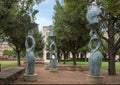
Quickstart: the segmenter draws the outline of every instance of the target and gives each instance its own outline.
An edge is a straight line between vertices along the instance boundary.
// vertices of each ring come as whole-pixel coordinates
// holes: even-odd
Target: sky
[[[36,20],[35,20],[38,25],[39,23],[39,31],[42,31],[43,33],[43,26],[46,26],[53,25],[53,21],[54,11],[55,0],[46,0],[42,2],[38,5],[36,5],[35,4],[34,9],[40,10],[39,11],[36,15]]]

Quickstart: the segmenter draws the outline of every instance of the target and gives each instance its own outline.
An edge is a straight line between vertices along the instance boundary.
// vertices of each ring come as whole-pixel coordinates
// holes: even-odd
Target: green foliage
[[[44,46],[43,40],[42,33],[39,32],[38,28],[35,28],[34,31],[34,37],[36,42],[35,51],[38,56],[42,56],[42,53]]]
[[[57,37],[56,38],[57,48],[60,49],[67,49],[67,46],[69,49],[68,45],[67,36],[68,38],[68,33],[69,29],[68,31],[66,24],[65,26],[64,22],[65,24],[64,20],[66,20],[67,13],[65,12],[63,7],[60,5],[59,1],[56,1],[56,5],[54,9],[55,9],[55,13],[54,20],[55,20],[54,24],[54,28],[55,34]]]
[[[103,50],[104,54],[106,52],[108,54],[109,58],[109,67],[108,69],[109,75],[116,75],[115,66],[115,56],[118,51],[120,47],[120,37],[117,38],[117,41],[115,38],[117,33],[118,35],[120,32],[120,25],[119,27],[120,23],[120,1],[118,0],[101,0],[100,3],[100,4],[102,7],[103,13],[101,17],[101,22],[103,26],[103,28],[107,28],[107,30],[105,30],[105,33],[107,33],[108,37],[105,37],[103,34],[103,32],[101,32],[101,28],[98,32],[98,33],[101,39],[103,48],[102,49],[104,48],[104,52]]]
[[[12,56],[16,53],[12,50],[4,50],[3,53],[3,55]]]
[[[104,10],[107,16],[107,14],[113,14],[111,15],[116,16],[120,14],[119,10],[120,12],[120,4],[119,0],[103,0],[102,4],[104,8]]]
[[[11,27],[14,26],[10,23],[14,23],[15,18],[16,14],[16,10],[18,10],[16,8],[17,0],[12,0],[6,1],[8,0],[1,0],[0,3],[1,4],[0,9],[0,29],[3,31],[1,33],[7,30],[8,29],[10,29],[7,27]]]
[[[38,51],[35,53],[37,58],[37,55],[39,57],[43,57],[43,52],[42,51]]]
[[[65,1],[65,5],[63,6],[58,2],[60,1],[56,1],[55,12],[54,21],[55,19],[54,25],[55,33],[57,37],[57,42],[58,48],[62,48],[67,50],[69,50],[67,49],[76,51],[80,48],[86,45],[89,39],[88,34],[89,36],[88,32],[89,32],[87,28],[86,30],[85,24],[86,26],[85,12],[86,11],[82,9],[86,9],[86,2],[83,0],[75,0],[77,1],[71,0],[63,0]],[[80,10],[81,9],[83,10]]]
[[[22,58],[26,57],[26,53],[23,49],[20,54],[20,55]]]
[[[85,52],[89,51],[88,48],[87,44],[86,46],[82,47],[83,48],[78,49],[78,52]]]
[[[56,1],[56,4],[54,10],[55,8],[54,23],[54,28],[55,34],[57,38],[56,41],[57,43],[57,47],[60,51],[61,49],[64,53],[71,52],[72,52],[73,56],[73,62],[75,66],[76,64],[76,57],[75,55],[77,54],[78,50],[79,49],[87,45],[88,44],[89,36],[88,31],[89,33],[88,28],[87,30],[85,26],[87,23],[85,17],[86,2],[83,0],[64,0],[65,4],[66,5],[62,5],[58,2],[60,1]]]
[[[41,1],[45,1],[43,0],[1,0],[0,3],[0,32],[1,32],[0,34],[4,33],[5,35],[5,36],[9,37],[8,39],[9,43],[13,48],[16,52],[18,56],[18,60],[20,63],[20,52],[23,50],[25,50],[25,40],[27,33],[28,29],[26,28],[28,28],[26,24],[29,22],[24,22],[23,18],[22,17],[23,14],[25,13],[29,13],[29,14],[31,13],[32,15],[33,21],[35,16],[34,12],[35,13],[33,9],[33,7],[35,4],[39,4]]]

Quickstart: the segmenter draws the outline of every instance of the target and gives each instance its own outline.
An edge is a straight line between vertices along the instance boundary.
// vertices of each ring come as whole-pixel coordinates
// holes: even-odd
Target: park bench
[[[13,84],[15,80],[17,80],[19,76],[23,74],[25,72],[25,68],[23,67],[14,67],[16,68],[11,68],[7,70],[5,70],[1,72],[0,73],[0,84]]]

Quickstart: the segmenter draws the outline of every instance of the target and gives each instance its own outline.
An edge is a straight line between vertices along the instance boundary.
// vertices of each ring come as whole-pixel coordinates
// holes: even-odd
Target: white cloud
[[[52,25],[52,21],[51,20],[44,17],[37,17],[36,23],[39,24],[39,31],[42,31],[43,33],[43,26],[47,26]]]
[[[34,8],[39,10],[39,12],[40,13],[36,14],[36,21],[35,19],[36,23],[40,24],[39,25],[39,31],[42,31],[43,33],[43,26],[48,26],[53,24],[53,20],[52,17],[54,14],[54,9],[53,9],[55,4],[55,0],[46,0],[42,2],[38,5],[35,5]]]

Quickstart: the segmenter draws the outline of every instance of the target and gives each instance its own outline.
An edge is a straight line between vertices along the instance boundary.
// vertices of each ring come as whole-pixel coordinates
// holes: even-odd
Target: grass
[[[102,67],[101,68],[105,70],[108,70],[108,62],[102,62]],[[77,60],[77,65],[80,66],[88,66],[88,62],[78,62]],[[120,72],[120,62],[116,62],[116,71]],[[73,64],[73,62],[71,61],[67,61],[67,64]]]
[[[8,66],[17,65],[17,61],[0,61],[0,63],[2,67],[3,68]],[[85,62],[77,61],[77,65],[80,66],[88,66],[88,62]],[[108,70],[108,62],[102,62],[102,69],[107,70]],[[116,62],[116,71],[120,72],[120,62]],[[73,64],[73,62],[71,61],[67,61],[67,64]]]
[[[120,62],[117,62],[116,65],[116,70],[120,72]]]
[[[108,62],[102,62],[102,69],[107,70],[108,68]],[[116,62],[115,65],[116,63],[116,71],[119,71],[120,73],[120,62]]]
[[[14,65],[17,65],[17,61],[0,61],[1,66],[2,68]]]

